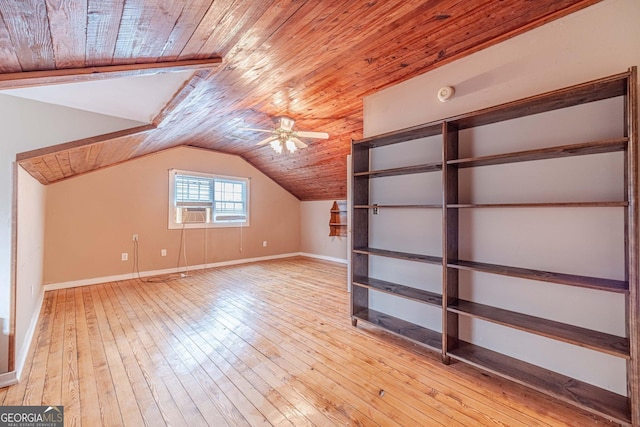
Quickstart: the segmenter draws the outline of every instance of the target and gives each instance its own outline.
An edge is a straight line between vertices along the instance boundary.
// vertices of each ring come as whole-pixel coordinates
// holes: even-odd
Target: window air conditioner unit
[[[176,223],[182,224],[199,223],[210,223],[212,211],[211,207],[188,207],[182,206],[176,208]]]

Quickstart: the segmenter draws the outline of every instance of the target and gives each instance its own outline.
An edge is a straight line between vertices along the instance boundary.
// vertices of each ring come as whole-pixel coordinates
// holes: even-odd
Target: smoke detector
[[[456,90],[452,87],[450,86],[446,86],[439,89],[437,95],[439,101],[444,102],[448,101],[454,94]]]

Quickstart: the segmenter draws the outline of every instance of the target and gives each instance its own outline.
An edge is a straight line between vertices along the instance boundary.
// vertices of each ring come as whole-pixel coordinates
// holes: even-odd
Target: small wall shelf
[[[329,236],[333,237],[335,236],[339,236],[343,237],[347,235],[347,204],[346,200],[342,200],[338,201],[334,201],[330,213],[330,218],[329,227],[330,231]]]

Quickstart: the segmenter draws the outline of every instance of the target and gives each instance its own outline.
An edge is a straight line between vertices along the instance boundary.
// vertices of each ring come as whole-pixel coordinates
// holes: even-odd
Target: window
[[[249,212],[248,208],[249,180],[245,178],[222,176],[194,172],[175,170],[169,170],[169,228],[237,227],[249,225]]]

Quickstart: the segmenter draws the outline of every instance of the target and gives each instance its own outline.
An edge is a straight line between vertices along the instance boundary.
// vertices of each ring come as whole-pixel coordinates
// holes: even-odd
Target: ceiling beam
[[[0,74],[0,89],[11,89],[56,84],[73,83],[93,80],[101,78],[110,78],[161,73],[195,70],[212,69],[219,65],[222,61],[220,55],[209,59],[186,60],[137,64],[117,65],[64,69],[41,71],[35,71]]]
[[[160,112],[156,115],[152,121],[152,124],[157,127],[161,124],[163,120],[177,108],[189,95],[196,86],[205,79],[209,74],[209,70],[198,70],[188,79],[184,83],[174,94],[172,98],[167,103]]]
[[[33,158],[88,145],[95,144],[144,132],[155,129],[157,128],[154,124],[146,124],[140,126],[90,137],[55,145],[16,154],[16,161],[19,162],[25,161]]]

